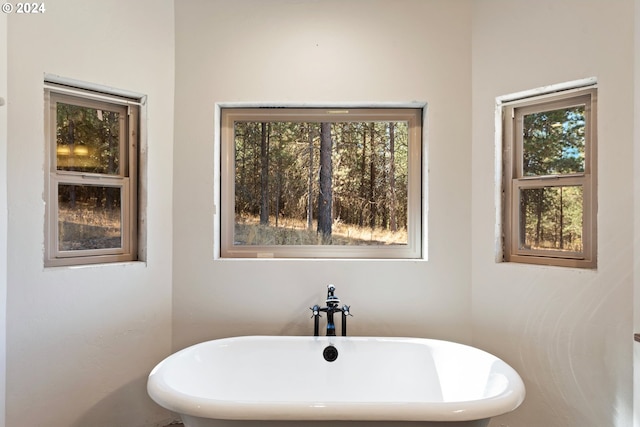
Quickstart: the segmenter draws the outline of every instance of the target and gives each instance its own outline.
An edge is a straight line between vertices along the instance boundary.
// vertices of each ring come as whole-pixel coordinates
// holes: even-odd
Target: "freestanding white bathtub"
[[[489,418],[515,410],[525,398],[524,384],[518,374],[507,364],[493,355],[472,347],[445,341],[411,338],[343,337],[248,336],[222,339],[200,343],[173,354],[157,365],[149,375],[147,389],[152,399],[162,406],[179,414],[187,427],[247,426],[251,425],[272,426],[309,424],[338,426],[344,420],[351,427],[375,424],[387,426],[403,425],[436,426],[487,426]]]

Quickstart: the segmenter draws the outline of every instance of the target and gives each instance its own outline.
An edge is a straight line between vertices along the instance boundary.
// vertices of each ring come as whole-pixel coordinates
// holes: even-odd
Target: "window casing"
[[[503,176],[503,191],[504,197],[503,214],[504,261],[587,268],[596,268],[597,216],[596,156],[597,136],[597,89],[593,86],[523,99],[503,104]]]
[[[418,259],[423,257],[422,190],[422,122],[423,108],[295,108],[291,107],[263,108],[222,107],[220,111],[220,257],[225,258],[305,258]],[[278,242],[252,242],[241,241],[237,238],[239,207],[240,178],[236,178],[241,156],[236,146],[236,130],[240,129],[239,124],[254,124],[260,133],[261,124],[266,124],[267,133],[272,137],[271,151],[279,150],[282,138],[275,133],[280,124],[295,124],[304,129],[315,128],[314,137],[301,136],[297,142],[291,142],[299,145],[298,158],[312,157],[307,152],[307,144],[317,144],[313,150],[319,151],[321,123],[332,124],[331,136],[335,147],[341,144],[336,135],[336,127],[358,126],[363,123],[380,126],[376,132],[389,134],[390,122],[406,124],[406,162],[396,167],[407,171],[406,186],[406,207],[406,240],[399,244],[392,243],[376,244],[344,244],[335,242],[314,244]],[[300,205],[312,198],[313,210],[312,214],[314,225],[309,228],[315,234],[317,230],[318,190],[311,196],[307,194],[298,198]],[[317,157],[313,172],[303,178],[306,186],[307,179],[314,181],[313,186],[318,184],[320,171]],[[271,217],[270,224],[275,226],[278,217],[273,212],[280,211],[278,202],[272,202],[269,209]],[[332,214],[333,223],[348,222],[337,213],[337,207]],[[388,166],[384,172],[380,168],[376,180],[390,175]],[[339,180],[336,176],[338,166],[334,166],[334,184]],[[339,198],[333,189],[335,207]],[[277,160],[272,160],[273,168],[277,167]],[[390,154],[386,154],[388,165]]]
[[[75,88],[46,84],[45,89],[45,127],[48,171],[46,176],[45,266],[79,265],[137,260],[138,238],[138,156],[140,117],[140,104],[132,99]]]

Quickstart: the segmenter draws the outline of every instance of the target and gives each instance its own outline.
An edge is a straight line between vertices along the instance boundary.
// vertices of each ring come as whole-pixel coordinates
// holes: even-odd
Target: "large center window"
[[[404,108],[334,109],[318,108],[222,108],[221,113],[221,257],[332,258],[422,258],[422,108]]]

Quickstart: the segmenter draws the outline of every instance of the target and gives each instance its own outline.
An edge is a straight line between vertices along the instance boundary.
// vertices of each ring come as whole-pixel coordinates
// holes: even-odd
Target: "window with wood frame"
[[[220,253],[223,258],[247,257],[302,258],[422,258],[422,108],[221,108],[221,196]]]
[[[597,142],[597,88],[591,86],[511,101],[503,105],[504,175],[503,187],[504,195],[504,257],[505,261],[573,267],[595,268],[597,264],[597,188],[596,184],[597,168],[596,154]]]
[[[45,266],[60,266],[137,260],[138,182],[138,144],[140,121],[140,106],[138,100],[61,85],[47,84],[45,88],[45,120],[47,156],[46,191],[47,207],[46,211]]]

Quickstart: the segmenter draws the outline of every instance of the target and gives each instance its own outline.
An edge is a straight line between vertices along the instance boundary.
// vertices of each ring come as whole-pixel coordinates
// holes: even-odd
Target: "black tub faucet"
[[[339,308],[340,300],[335,294],[335,286],[331,284],[327,286],[327,292],[326,307],[321,307],[318,305],[314,305],[311,309],[313,313],[312,317],[314,318],[314,336],[319,336],[319,318],[321,312],[327,312],[327,329],[326,336],[335,336],[336,334],[335,330],[334,313],[338,312],[342,312],[342,336],[346,336],[346,317],[351,315],[350,312],[350,306],[344,305]]]

